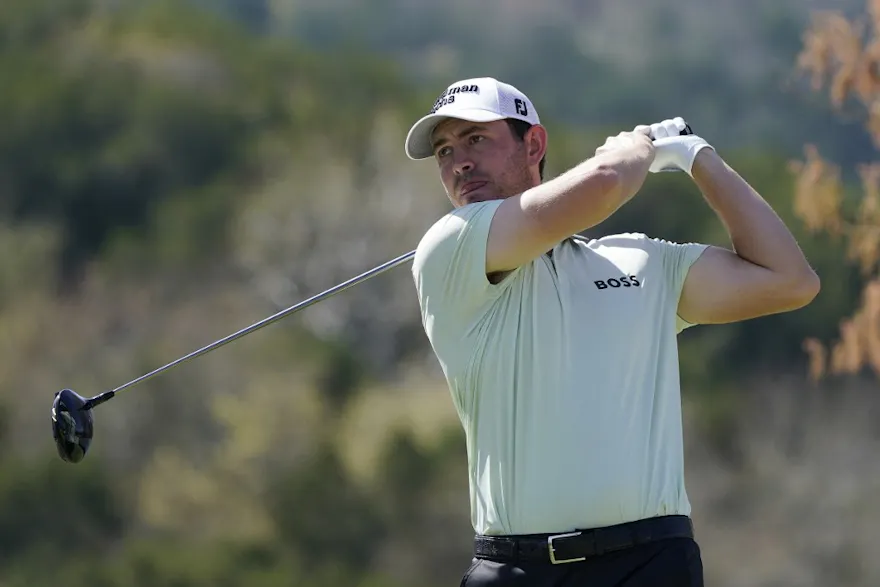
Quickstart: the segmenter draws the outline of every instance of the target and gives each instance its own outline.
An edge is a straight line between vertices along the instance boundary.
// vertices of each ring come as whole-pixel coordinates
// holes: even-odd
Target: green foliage
[[[310,568],[330,567],[334,564],[355,569],[363,567],[370,562],[383,538],[384,530],[382,521],[371,506],[369,495],[349,478],[333,446],[322,445],[306,463],[279,478],[270,491],[270,509],[276,522],[282,540],[303,557],[303,564]]]
[[[85,461],[81,467],[73,468],[53,458],[36,465],[10,460],[4,460],[0,477],[0,565],[17,565],[23,560],[31,562],[38,558],[62,560],[78,553],[107,548],[121,538],[125,529],[126,509],[114,491],[108,470],[97,460]]]
[[[151,227],[161,225],[164,233],[152,236],[157,255],[197,259],[224,241],[226,224],[246,181],[255,171],[251,157],[265,133],[324,137],[354,152],[369,131],[369,119],[361,114],[363,107],[377,108],[396,94],[397,85],[386,68],[367,57],[346,56],[345,68],[334,58],[293,51],[274,42],[255,37],[226,22],[172,2],[135,3],[89,19],[86,1],[74,2],[67,11],[49,12],[47,3],[16,0],[4,4],[4,19],[0,20],[0,39],[6,39],[7,50],[0,54],[0,128],[0,172],[8,195],[4,203],[13,218],[48,218],[58,223],[66,238],[62,267],[72,270],[99,253],[115,234],[123,231],[151,235]],[[338,97],[332,104],[320,98],[330,93]]]
[[[323,373],[319,377],[316,383],[321,394],[333,413],[341,412],[350,398],[354,395],[365,378],[364,367],[353,354],[348,346],[343,344],[328,345],[324,361]]]

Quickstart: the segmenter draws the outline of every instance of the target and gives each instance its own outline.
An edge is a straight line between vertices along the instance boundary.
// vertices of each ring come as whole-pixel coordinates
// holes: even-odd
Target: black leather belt
[[[674,515],[652,518],[606,527],[559,534],[544,534],[513,536],[475,536],[474,557],[508,563],[533,562],[557,564],[581,561],[610,552],[669,538],[695,538],[692,520],[687,516]]]

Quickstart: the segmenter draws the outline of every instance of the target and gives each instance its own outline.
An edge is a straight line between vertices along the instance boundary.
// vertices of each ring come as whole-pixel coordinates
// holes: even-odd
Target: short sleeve
[[[664,272],[667,284],[677,307],[686,278],[691,267],[708,247],[708,245],[699,243],[679,243],[653,238],[652,240],[661,252]],[[676,314],[676,331],[680,332],[694,325],[686,321]]]
[[[430,228],[419,243],[413,261],[412,270],[426,333],[443,361],[449,360],[466,350],[462,343],[504,288],[510,277],[496,285],[489,281],[485,273],[488,237],[494,215],[502,200],[471,204],[448,213]]]

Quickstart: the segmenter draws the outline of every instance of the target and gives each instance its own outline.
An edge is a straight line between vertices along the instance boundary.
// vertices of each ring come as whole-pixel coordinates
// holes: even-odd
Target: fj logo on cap
[[[528,109],[526,104],[524,100],[517,98],[515,101],[515,106],[517,114],[523,116],[528,116]]]
[[[435,102],[429,114],[433,114],[441,107],[454,103],[456,94],[467,93],[480,93],[479,85],[464,85],[460,86],[449,88],[442,93]]]

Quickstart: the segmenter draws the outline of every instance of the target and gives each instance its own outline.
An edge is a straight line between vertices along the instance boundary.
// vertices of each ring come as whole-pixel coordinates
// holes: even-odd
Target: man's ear
[[[529,128],[524,137],[524,139],[529,165],[538,165],[545,155],[547,150],[547,144],[548,134],[544,126],[538,124]]]

